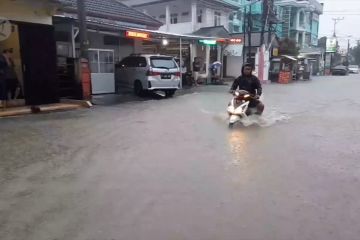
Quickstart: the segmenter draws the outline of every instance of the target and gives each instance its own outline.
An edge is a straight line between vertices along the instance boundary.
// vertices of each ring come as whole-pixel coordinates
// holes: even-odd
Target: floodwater
[[[287,240],[318,239],[335,240],[340,239],[357,240],[360,233],[360,143],[359,139],[360,127],[360,82],[356,75],[345,77],[322,77],[309,82],[301,82],[288,85],[264,85],[266,110],[261,120],[251,119],[248,127],[238,126],[233,129],[228,128],[226,106],[232,95],[227,94],[228,87],[212,87],[198,88],[195,93],[162,100],[152,100],[97,106],[92,109],[4,119],[0,119],[0,240],[46,240],[61,239],[82,240],[175,239],[218,240]]]

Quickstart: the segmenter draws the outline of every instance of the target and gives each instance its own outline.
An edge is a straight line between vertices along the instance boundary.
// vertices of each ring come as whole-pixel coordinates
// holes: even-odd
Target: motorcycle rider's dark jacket
[[[246,76],[244,73],[244,66],[242,69],[242,75],[240,76],[236,79],[235,80],[231,88],[232,91],[234,91],[238,89],[241,90],[245,90],[249,92],[250,94],[255,95],[261,96],[262,92],[262,87],[260,81],[257,77],[252,75]]]

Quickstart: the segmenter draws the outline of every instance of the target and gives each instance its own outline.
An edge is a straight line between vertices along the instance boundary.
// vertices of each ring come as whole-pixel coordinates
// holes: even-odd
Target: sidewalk
[[[0,108],[0,118],[18,116],[31,114],[38,113],[45,113],[59,111],[64,111],[80,109],[85,108],[89,108],[93,105],[91,103],[84,101],[78,101],[64,100],[60,103],[59,103],[44,105],[37,106],[37,107],[32,109],[32,107],[30,106],[21,106],[5,108],[5,109]]]

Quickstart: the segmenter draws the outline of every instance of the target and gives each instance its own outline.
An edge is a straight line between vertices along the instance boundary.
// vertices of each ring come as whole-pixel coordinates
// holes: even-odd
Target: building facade
[[[275,0],[275,5],[277,10],[278,16],[282,22],[279,26],[278,24],[277,33],[280,38],[289,38],[295,41],[299,48],[303,48],[316,47],[318,43],[319,33],[319,17],[323,12],[323,5],[316,0],[305,0],[301,1],[291,0]]]
[[[115,79],[115,64],[131,54],[135,53],[143,40],[127,37],[125,32],[129,29],[158,30],[162,23],[143,13],[115,0],[86,0],[86,6],[87,14],[86,18],[88,31],[87,32],[89,43],[89,61],[91,73],[91,94],[100,94],[115,93],[119,91]],[[74,73],[80,52],[80,46],[78,34],[79,28],[77,18],[77,4],[76,0],[58,0],[63,3],[62,7],[58,9],[54,18],[54,23],[56,36],[57,56],[58,69],[60,82],[60,97],[67,97],[78,96],[79,89],[81,84]]]
[[[21,87],[21,93],[16,101],[22,104],[35,105],[59,102],[58,89],[58,82],[56,76],[56,51],[54,35],[54,29],[52,17],[60,6],[61,2],[52,0],[25,0],[21,1],[5,0],[0,0],[0,18],[2,25],[0,30],[6,29],[6,25],[10,25],[10,30],[9,35],[3,36],[0,40],[0,53],[6,49],[10,49],[14,52],[12,58],[15,64],[15,70],[18,81]]]
[[[160,29],[160,31],[182,34],[189,34],[205,27],[211,27],[224,26],[228,31],[229,29],[231,15],[238,10],[239,6],[228,1],[214,0],[176,0],[170,1],[164,0],[160,1],[148,0],[125,0],[124,2],[142,12],[147,14],[160,21],[164,24]]]

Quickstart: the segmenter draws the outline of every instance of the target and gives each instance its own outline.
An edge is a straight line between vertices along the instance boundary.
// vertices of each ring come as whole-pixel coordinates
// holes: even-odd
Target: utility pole
[[[252,6],[250,3],[248,18],[248,37],[249,47],[248,45],[249,51],[247,61],[249,64],[251,61],[252,44],[251,40],[252,42]]]
[[[269,0],[263,0],[262,6],[263,10],[262,15],[262,25],[260,41],[260,46],[262,46],[264,44],[265,40],[264,38],[266,25],[268,24],[268,20],[270,12],[270,9]]]
[[[246,7],[244,7],[243,22],[243,46],[244,44],[243,49],[243,64],[245,63],[246,57],[246,35],[247,31],[246,20],[247,14]]]
[[[334,31],[333,36],[336,37],[336,26],[340,21],[344,20],[344,17],[340,18],[339,16],[338,18],[334,18],[332,19],[334,22]]]
[[[347,53],[347,61],[349,65],[350,63],[350,37],[351,37],[353,36],[348,36],[348,40]]]
[[[80,47],[80,57],[83,58],[88,59],[88,49],[89,43],[87,33],[86,14],[86,10],[85,1],[87,0],[77,0],[78,19],[79,23],[79,27]]]

